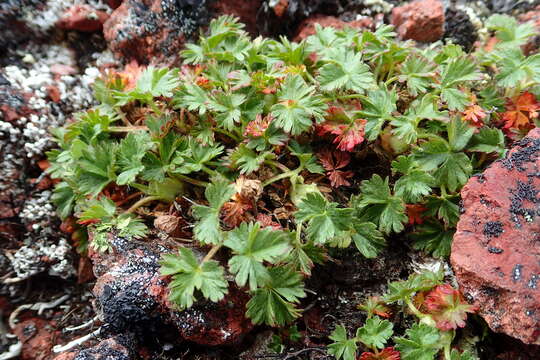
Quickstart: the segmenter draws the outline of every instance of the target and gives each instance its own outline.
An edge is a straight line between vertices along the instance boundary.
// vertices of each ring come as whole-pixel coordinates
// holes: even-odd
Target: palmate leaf
[[[288,234],[282,231],[267,228],[261,229],[259,223],[242,223],[239,227],[227,233],[227,237],[223,244],[233,251],[233,255],[229,261],[229,269],[235,276],[236,283],[243,288],[248,282],[250,291],[255,291],[260,285],[270,281],[270,276],[263,262],[267,262],[272,264],[288,250],[290,249],[288,238]]]
[[[345,48],[334,48],[327,53],[326,58],[331,61],[321,67],[319,75],[317,79],[320,83],[322,89],[326,91],[334,91],[338,89],[351,90],[356,92],[360,92],[372,88],[375,83],[374,79],[369,67],[361,61],[361,54]]]
[[[222,207],[236,192],[233,185],[231,185],[225,182],[216,182],[207,186],[205,192],[205,196],[209,203],[209,206],[199,205],[194,205],[192,209],[193,215],[198,221],[194,227],[194,235],[197,240],[204,244],[219,244],[222,240],[219,215]]]
[[[431,216],[435,217],[443,221],[447,227],[454,227],[457,223],[459,219],[459,207],[457,203],[458,197],[456,196],[448,196],[444,197],[432,196],[428,198],[426,205],[427,209],[425,214]]]
[[[371,179],[362,181],[361,188],[361,194],[356,202],[356,205],[364,217],[378,225],[379,230],[387,234],[391,232],[401,232],[404,228],[403,224],[407,222],[408,218],[405,212],[405,206],[402,199],[392,195],[388,184],[389,178],[383,180],[379,175],[375,174]]]
[[[365,345],[370,348],[376,348],[380,349],[384,348],[387,341],[393,334],[393,325],[390,321],[381,319],[377,316],[365,320],[367,321],[362,327],[358,329],[356,334],[356,338]]]
[[[119,185],[124,185],[132,183],[135,181],[137,175],[144,170],[142,160],[147,150],[149,150],[153,145],[148,133],[144,132],[140,132],[136,133],[129,133],[120,143],[118,151],[118,164],[121,171],[117,178],[116,183]]]
[[[211,260],[200,263],[196,258],[192,250],[185,248],[179,248],[179,254],[166,254],[162,256],[160,272],[163,276],[172,275],[172,279],[169,285],[170,291],[170,300],[177,304],[180,309],[190,308],[196,300],[195,290],[199,290],[206,299],[216,302],[222,299],[227,292],[228,285],[224,277],[224,270],[217,261]]]
[[[396,348],[401,352],[401,359],[406,360],[431,360],[435,359],[435,356],[439,351],[442,345],[439,332],[436,328],[421,323],[419,324],[415,324],[410,328],[406,330],[406,337],[397,337],[393,340],[397,343]]]
[[[425,171],[431,172],[437,184],[446,186],[452,192],[456,190],[466,183],[472,172],[472,168],[471,161],[465,153],[461,152],[453,152],[448,142],[441,138],[436,138],[421,145],[422,146],[414,151],[414,159],[420,164],[420,168]]]
[[[446,257],[450,255],[452,241],[455,231],[454,229],[445,229],[438,221],[431,221],[417,226],[414,233],[410,234],[410,238],[413,240],[413,247],[418,250],[426,251],[435,257]]]
[[[273,153],[269,151],[258,153],[252,150],[245,144],[240,144],[229,156],[232,166],[239,169],[241,174],[249,174],[259,169],[265,160],[270,159],[274,157]]]
[[[489,153],[496,153],[500,155],[504,154],[505,148],[505,141],[503,132],[499,129],[493,128],[483,127],[475,134],[473,136],[468,147],[469,151]]]
[[[308,193],[304,200],[298,206],[298,210],[295,214],[297,221],[308,222],[307,231],[308,237],[317,243],[323,244],[330,240],[341,232],[347,230],[350,225],[352,213],[352,209],[348,209],[338,208],[338,204],[333,202],[329,202],[319,193]]]
[[[303,79],[298,75],[293,75],[286,78],[277,94],[278,98],[278,102],[271,107],[272,116],[275,118],[274,122],[276,126],[293,135],[298,135],[312,127],[313,119],[317,122],[322,122],[324,119],[324,112],[326,107],[320,95],[315,94],[315,87],[307,85]]]
[[[54,203],[57,208],[57,212],[60,218],[63,219],[67,218],[71,213],[73,209],[76,199],[76,195],[71,187],[68,182],[62,181],[55,186],[53,194],[51,197],[52,202]]]
[[[431,289],[441,283],[444,277],[444,271],[440,270],[438,272],[426,271],[419,274],[413,273],[415,274],[410,275],[408,279],[404,281],[389,282],[387,292],[382,299],[386,303],[394,303],[399,301],[403,302],[409,300],[413,294],[419,291],[426,291]]]
[[[216,116],[216,120],[220,126],[230,131],[234,129],[237,123],[239,123],[242,115],[240,107],[246,100],[246,96],[242,94],[233,94],[217,93],[210,103],[210,107],[213,111],[217,112]]]
[[[375,258],[384,249],[386,242],[382,234],[377,229],[375,224],[368,222],[364,222],[354,221],[352,226],[350,235],[352,240],[359,251],[365,258]]]
[[[143,93],[148,93],[155,97],[163,96],[168,97],[172,97],[173,95],[172,90],[176,88],[180,85],[180,82],[177,69],[170,70],[166,68],[156,69],[150,66],[144,70],[137,81],[136,87],[136,91]]]
[[[114,202],[108,198],[104,197],[99,198],[101,199],[93,199],[89,201],[83,211],[78,215],[80,221],[99,220],[110,219],[115,215],[116,211],[116,206]]]
[[[435,75],[435,64],[430,63],[428,60],[420,56],[421,55],[412,54],[401,64],[400,71],[398,78],[399,82],[406,82],[409,91],[411,95],[416,96],[420,93],[424,93],[433,83],[433,79]]]
[[[81,156],[78,163],[81,170],[77,172],[76,183],[79,189],[83,194],[88,195],[96,196],[110,183],[116,180],[116,157],[117,145],[113,143],[104,142],[98,145],[85,147],[81,152]]]
[[[369,92],[369,96],[362,100],[363,109],[359,112],[360,116],[367,120],[364,131],[368,140],[373,141],[379,136],[382,127],[385,121],[390,121],[394,119],[392,114],[396,109],[397,93],[393,90],[389,90],[383,87]]]
[[[348,338],[346,328],[342,325],[338,325],[329,337],[334,342],[328,345],[328,354],[335,356],[339,360],[341,359],[346,360],[355,360],[356,356],[357,346],[355,338]]]
[[[487,19],[485,25],[488,29],[496,31],[496,37],[501,41],[495,46],[500,47],[512,47],[516,48],[526,43],[530,38],[536,34],[535,28],[533,24],[529,23],[518,24],[518,22],[514,17],[501,14],[494,14]]]
[[[292,270],[290,267],[279,266],[267,270],[270,276],[269,281],[252,293],[252,297],[247,304],[247,310],[246,315],[256,324],[264,323],[272,326],[283,325],[292,321],[300,315],[300,311],[297,309],[295,304],[299,302],[299,299],[305,297],[304,287],[301,275]]]

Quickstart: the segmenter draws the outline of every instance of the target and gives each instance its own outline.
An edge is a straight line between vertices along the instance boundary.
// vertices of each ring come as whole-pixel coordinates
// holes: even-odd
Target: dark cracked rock
[[[206,0],[201,1],[191,0],[126,0],[114,11],[104,25],[104,35],[111,49],[117,56],[128,59],[134,59],[141,63],[159,62],[172,63],[178,60],[178,54],[187,38],[193,34],[200,26],[206,24],[208,19]]]
[[[451,262],[462,290],[480,309],[480,313],[493,331],[503,333],[521,340],[527,344],[540,344],[540,129],[533,130],[513,148],[509,151],[505,158],[492,164],[483,174],[481,178],[472,177],[462,191],[464,213],[461,216],[452,246]]]
[[[91,254],[94,265],[94,272],[98,279],[94,288],[96,299],[96,305],[104,323],[104,334],[114,334],[132,333],[144,343],[156,339],[166,339],[173,343],[187,340],[203,345],[227,345],[239,343],[253,326],[249,320],[244,317],[245,309],[248,298],[245,293],[231,286],[227,297],[218,303],[200,300],[192,307],[183,311],[177,310],[168,300],[168,278],[162,278],[159,273],[159,261],[161,254],[172,251],[156,239],[149,243],[129,242],[123,239],[111,237],[111,242],[114,250],[112,254]]]

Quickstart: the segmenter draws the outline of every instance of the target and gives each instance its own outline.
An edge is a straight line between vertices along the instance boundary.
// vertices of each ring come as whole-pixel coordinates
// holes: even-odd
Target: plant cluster
[[[99,250],[110,250],[109,234],[137,239],[148,235],[147,221],[167,211],[187,226],[183,230],[189,238],[177,252],[163,255],[162,274],[170,277],[170,298],[181,310],[198,300],[221,301],[231,285],[245,289],[251,296],[246,313],[253,322],[280,325],[294,320],[301,312],[297,305],[305,295],[304,282],[315,263],[325,262],[329,248],[355,246],[364,257],[375,257],[384,249],[386,238],[405,231],[413,247],[440,257],[448,256],[459,213],[459,191],[471,175],[505,153],[505,139],[514,140],[534,126],[539,108],[540,55],[525,56],[520,48],[533,32],[530,24],[519,25],[511,18],[495,14],[487,23],[495,38],[474,54],[466,54],[459,46],[436,44],[420,50],[413,43],[396,41],[391,26],[380,26],[375,32],[317,27],[317,33],[299,43],[263,38],[250,39],[236,19],[225,15],[211,22],[207,34],[196,44],[187,44],[182,65],[179,69],[127,66],[123,72],[109,72],[95,84],[95,95],[100,104],[54,132],[59,148],[49,152],[51,177],[59,179],[53,197],[62,218],[73,216],[89,233],[89,245]],[[362,335],[358,339],[375,351],[384,341],[373,342]],[[367,326],[381,327],[375,318]]]
[[[464,327],[467,313],[473,313],[476,309],[465,301],[459,291],[448,284],[442,284],[443,276],[442,272],[427,272],[419,274],[413,274],[406,281],[390,282],[387,293],[381,298],[369,298],[366,303],[358,306],[369,314],[364,325],[356,330],[356,335],[352,338],[348,338],[346,328],[342,325],[337,326],[330,337],[333,343],[328,346],[328,352],[338,359],[355,360],[358,350],[359,343],[367,350],[361,354],[360,360],[433,360],[442,351],[445,360],[474,360],[476,357],[466,350],[461,352],[451,347],[457,328]],[[416,316],[419,321],[406,330],[404,336],[393,336],[394,346],[386,346],[393,334],[393,323],[384,318],[390,317],[388,305],[398,303],[406,307],[407,311]]]

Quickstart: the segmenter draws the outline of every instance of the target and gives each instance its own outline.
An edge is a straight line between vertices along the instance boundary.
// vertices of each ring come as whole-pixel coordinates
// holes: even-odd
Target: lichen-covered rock
[[[178,54],[187,37],[197,30],[199,26],[206,23],[207,18],[205,1],[183,0],[125,0],[111,15],[104,25],[104,35],[111,49],[117,56],[136,60],[141,63],[159,62],[172,63],[178,61]]]
[[[94,32],[102,30],[103,24],[108,19],[108,14],[103,11],[97,10],[88,5],[78,4],[80,5],[75,5],[66,11],[58,21],[57,26],[62,29],[69,30],[75,30],[85,32]]]
[[[296,41],[300,41],[311,35],[316,33],[315,26],[318,24],[323,27],[333,27],[337,29],[342,29],[348,27],[359,29],[373,29],[374,25],[373,21],[369,18],[364,18],[360,20],[350,21],[352,22],[346,22],[338,18],[333,16],[317,15],[313,15],[305,20],[299,25],[297,34],[294,39]]]
[[[391,22],[396,28],[399,37],[404,40],[412,39],[421,42],[433,42],[440,39],[444,32],[445,17],[442,2],[438,0],[417,0],[399,7],[392,8]]]
[[[98,279],[94,288],[98,310],[102,315],[106,331],[115,334],[131,332],[141,338],[166,336],[170,338],[172,333],[173,341],[188,340],[203,345],[224,345],[238,343],[253,327],[250,321],[244,317],[245,307],[248,299],[246,294],[232,287],[225,299],[217,303],[200,300],[191,308],[183,311],[175,310],[168,300],[167,281],[159,275],[159,264],[160,254],[172,251],[155,240],[148,244],[133,243],[119,238],[110,238],[114,250],[112,254],[91,254],[94,265],[94,272]]]
[[[461,192],[464,212],[460,219],[452,246],[451,260],[457,279],[464,294],[480,308],[480,312],[492,330],[517,338],[528,344],[540,344],[540,129],[534,129],[510,151],[505,158],[494,163],[482,174],[471,178]]]

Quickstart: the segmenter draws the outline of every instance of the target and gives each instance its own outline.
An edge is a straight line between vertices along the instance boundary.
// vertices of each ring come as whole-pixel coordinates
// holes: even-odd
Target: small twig
[[[15,283],[20,282],[27,279],[27,278],[16,277],[14,278],[9,278],[2,280],[2,283],[7,284],[11,284]]]
[[[67,327],[66,326],[65,331],[69,332],[78,330],[83,329],[89,327],[96,321],[100,318],[99,317],[97,314],[95,317],[84,323],[80,325],[72,327]]]
[[[130,132],[139,131],[148,130],[148,127],[146,126],[111,126],[107,129],[111,132],[121,133],[122,132]]]
[[[60,345],[56,345],[52,348],[54,353],[58,353],[66,351],[71,349],[87,341],[93,337],[94,337],[100,334],[101,328],[99,328],[93,332],[81,337],[74,340],[62,346]]]
[[[69,298],[71,296],[67,294],[55,300],[48,302],[40,302],[32,304],[24,304],[20,306],[11,313],[9,319],[9,325],[11,329],[15,328],[17,315],[24,310],[37,310],[40,316],[44,310],[53,308],[59,305]]]
[[[207,261],[208,261],[213,258],[213,257],[221,247],[223,245],[219,244],[218,245],[214,245],[206,255],[203,259],[202,262],[203,263]]]

